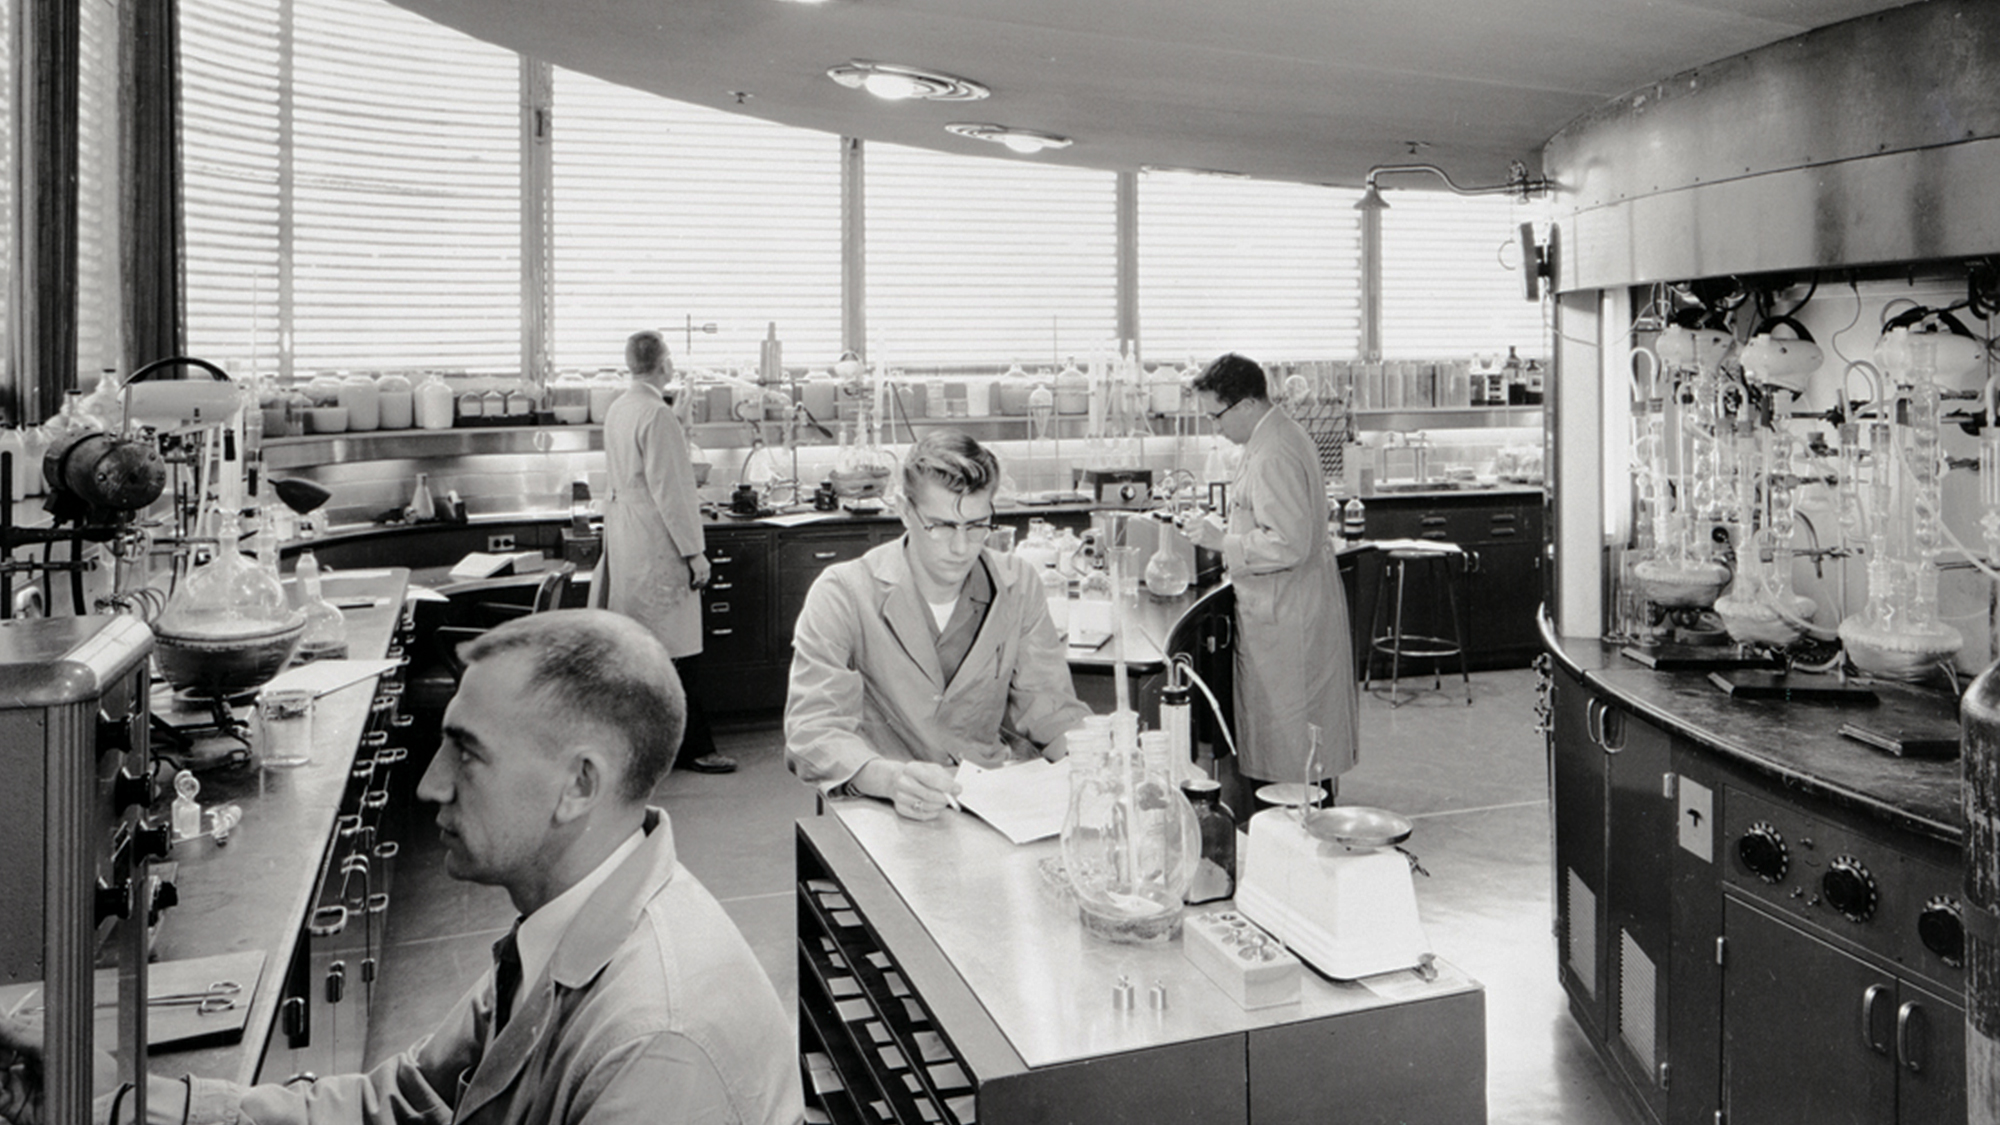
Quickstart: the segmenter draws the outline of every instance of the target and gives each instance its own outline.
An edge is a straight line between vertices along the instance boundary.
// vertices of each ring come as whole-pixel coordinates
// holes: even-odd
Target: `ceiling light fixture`
[[[1054,134],[987,123],[952,123],[946,125],[947,131],[955,135],[1001,144],[1015,152],[1023,154],[1033,154],[1050,149],[1066,148],[1074,142],[1071,138]]]
[[[878,63],[865,60],[854,60],[828,69],[827,76],[849,88],[861,89],[887,100],[971,101],[987,98],[991,93],[986,87],[966,79],[898,64]]]

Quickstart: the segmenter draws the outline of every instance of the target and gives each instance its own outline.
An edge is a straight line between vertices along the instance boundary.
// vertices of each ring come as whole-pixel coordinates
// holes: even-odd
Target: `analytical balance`
[[[1322,809],[1273,808],[1251,817],[1247,852],[1235,899],[1238,911],[1274,935],[1303,960],[1332,978],[1348,980],[1410,968],[1428,971],[1433,955],[1419,921],[1409,858],[1393,846],[1410,836],[1411,821],[1397,814],[1361,806]]]

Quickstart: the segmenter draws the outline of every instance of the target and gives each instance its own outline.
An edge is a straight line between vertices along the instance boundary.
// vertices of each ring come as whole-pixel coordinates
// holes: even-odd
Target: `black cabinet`
[[[1577,1018],[1655,1122],[1680,1119],[1669,1114],[1673,1028],[1669,985],[1673,978],[1676,825],[1674,741],[1667,733],[1600,699],[1576,678],[1558,669],[1552,684],[1551,781],[1554,806],[1560,977]]]
[[[1535,493],[1474,493],[1375,497],[1366,500],[1366,535],[1371,540],[1410,539],[1452,543],[1464,551],[1462,577],[1458,589],[1467,637],[1467,663],[1473,670],[1526,666],[1540,649],[1536,613],[1544,598],[1545,562],[1543,499]],[[1366,634],[1381,596],[1379,558],[1361,562],[1352,608],[1356,632]],[[1405,606],[1405,633],[1450,637],[1452,624],[1440,609],[1442,599],[1413,599]],[[1383,609],[1385,622],[1394,607]]]
[[[1960,864],[1951,844],[1909,832],[1722,754],[1620,691],[1638,671],[1579,672],[1558,662],[1549,673],[1549,766],[1553,817],[1559,977],[1578,1025],[1646,1120],[1667,1125],[1795,1121],[1897,1125],[1965,1119],[1961,942],[1939,937],[1955,927]]]
[[[1954,1002],[1732,897],[1724,906],[1727,947],[1723,1020],[1726,1119],[1733,1121],[1808,1121],[1823,1125],[1914,1125],[1965,1120],[1963,1009]]]

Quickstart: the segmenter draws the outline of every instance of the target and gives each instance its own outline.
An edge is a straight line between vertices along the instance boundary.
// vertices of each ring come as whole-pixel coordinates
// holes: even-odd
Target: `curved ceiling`
[[[1538,149],[1559,128],[1605,101],[1655,80],[1831,23],[1902,5],[1896,0],[828,0],[819,4],[763,0],[393,0],[400,5],[479,38],[560,66],[676,99],[836,134],[964,153],[1118,170],[1155,166],[1222,170],[1273,179],[1358,186],[1370,166],[1415,160],[1440,164],[1462,185],[1503,182],[1512,159],[1539,168]],[[992,97],[973,103],[888,102],[830,81],[826,69],[855,59],[905,64],[968,78],[991,88]],[[948,122],[987,122],[1073,137],[1072,147],[1029,157],[945,132]]]

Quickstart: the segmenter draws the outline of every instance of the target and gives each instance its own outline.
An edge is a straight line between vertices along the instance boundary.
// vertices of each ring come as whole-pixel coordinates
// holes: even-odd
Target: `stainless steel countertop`
[[[1157,946],[1117,946],[1084,933],[1074,904],[1049,887],[1038,869],[1042,859],[1060,854],[1055,839],[1018,847],[970,814],[949,811],[931,823],[902,819],[886,804],[866,799],[829,800],[827,810],[851,832],[1028,1066],[1046,1066],[1312,1020],[1476,990],[1480,985],[1440,959],[1438,979],[1426,983],[1413,971],[1385,974],[1359,982],[1333,982],[1305,969],[1301,1002],[1252,1011],[1242,1009],[1182,955],[1180,940]],[[1114,1011],[1111,991],[1120,974],[1130,978],[1138,998],[1135,1011]],[[1155,981],[1165,982],[1169,1001],[1164,1012],[1147,1008],[1146,992]]]

